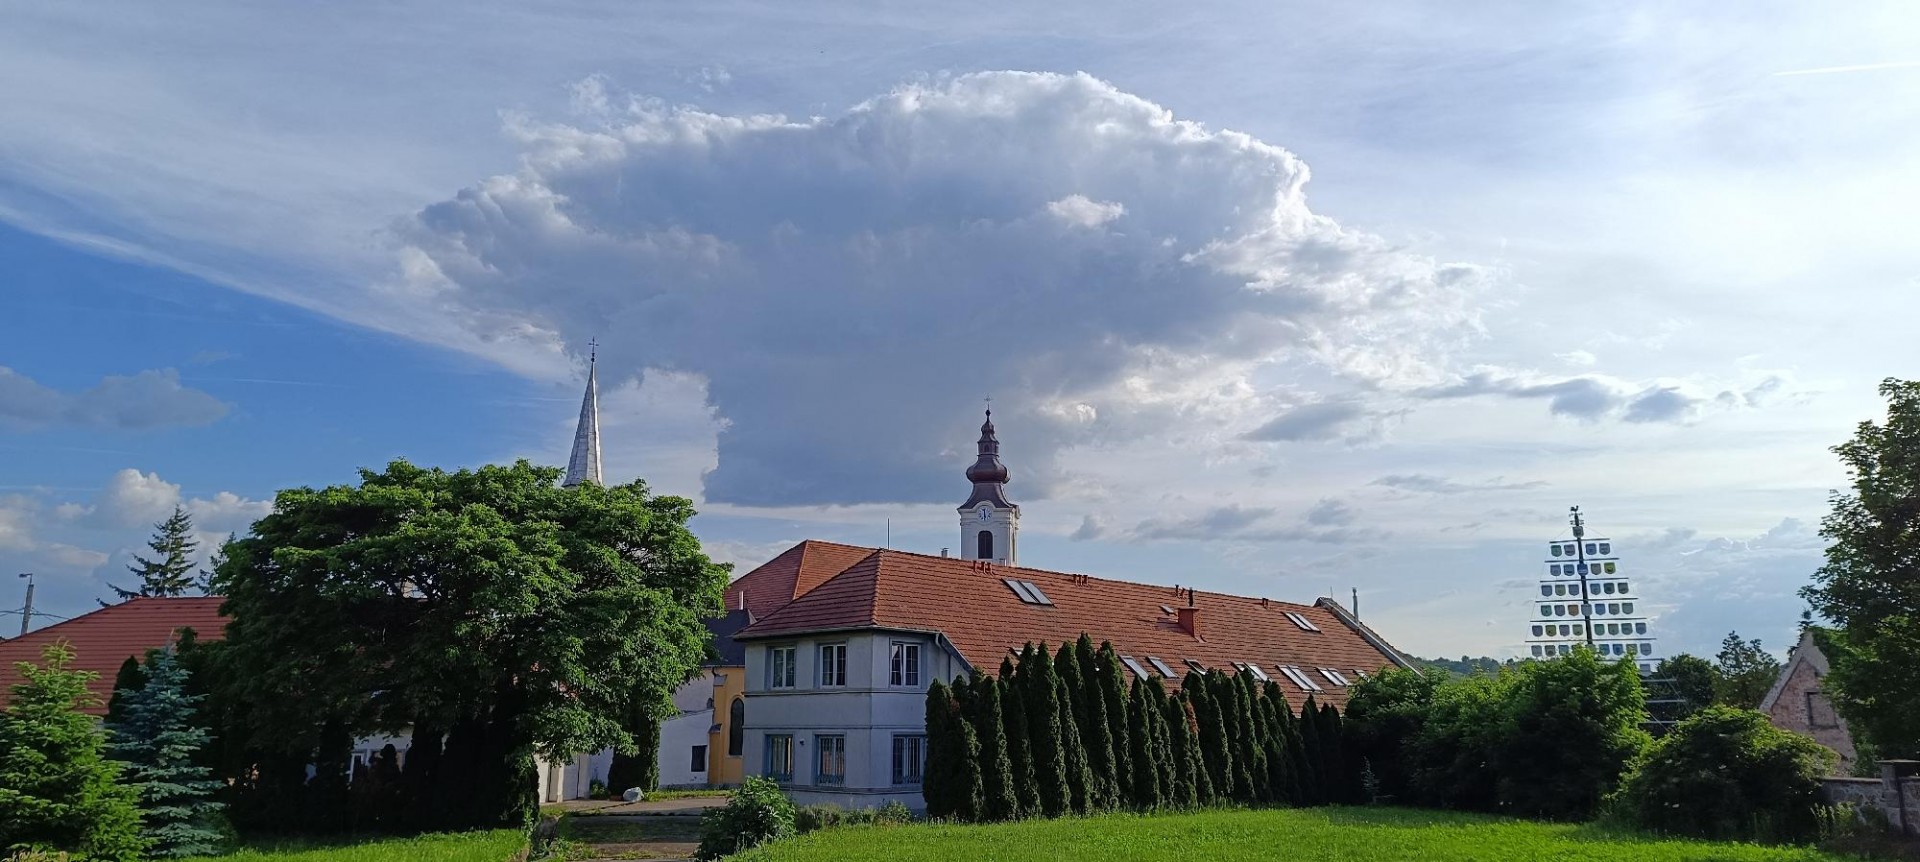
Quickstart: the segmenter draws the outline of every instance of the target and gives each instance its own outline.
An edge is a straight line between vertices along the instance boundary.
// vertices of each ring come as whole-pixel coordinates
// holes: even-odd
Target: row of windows
[[[1649,655],[1653,653],[1652,642],[1642,644],[1630,643],[1601,643],[1595,645],[1600,654],[1617,656],[1630,655]],[[1531,645],[1532,656],[1539,657],[1546,655],[1567,655],[1571,653],[1573,645],[1566,644]]]
[[[1540,605],[1540,616],[1571,616],[1576,617],[1585,615],[1582,609],[1588,606],[1584,604],[1548,605]],[[1635,605],[1631,602],[1624,603],[1591,603],[1591,610],[1593,615],[1606,615],[1633,614]]]
[[[1579,543],[1567,542],[1550,544],[1550,550],[1553,556],[1577,556],[1581,550]],[[1585,554],[1591,556],[1606,556],[1611,554],[1611,544],[1607,541],[1585,542]]]
[[[1541,585],[1541,596],[1579,596],[1580,589],[1578,584],[1557,583]],[[1624,581],[1590,584],[1588,588],[1590,594],[1614,594],[1625,595],[1629,593],[1628,582]]]
[[[1299,666],[1275,665],[1277,669],[1303,691],[1323,691],[1324,689],[1305,674]],[[1256,680],[1263,683],[1269,681],[1270,677],[1261,666],[1251,662],[1231,662],[1233,668],[1249,674]],[[1317,672],[1331,684],[1344,687],[1353,684],[1343,672],[1333,668],[1315,668]],[[1168,679],[1175,679],[1172,668],[1157,656],[1144,656],[1159,675]],[[1133,656],[1121,655],[1122,663],[1139,678],[1144,679],[1147,675],[1144,669]],[[1193,670],[1204,673],[1208,668],[1198,660],[1187,658],[1182,661]],[[1364,671],[1356,669],[1354,673],[1362,679],[1367,675]]]
[[[812,761],[812,783],[819,785],[845,785],[847,762],[846,738],[844,734],[815,734],[814,739],[815,751]],[[892,738],[892,783],[896,785],[916,785],[922,783],[926,756],[926,736],[919,734],[899,734]],[[766,735],[763,774],[774,781],[788,783],[794,780],[796,760],[795,737],[789,733]]]
[[[919,686],[921,677],[921,649],[918,643],[893,642],[890,649],[889,684],[897,686]],[[796,686],[797,670],[797,648],[792,646],[775,646],[768,649],[767,687],[771,689],[792,688]],[[823,687],[842,687],[847,685],[847,646],[844,642],[819,645],[819,685]]]
[[[1646,634],[1648,630],[1646,622],[1637,623],[1596,623],[1593,627],[1595,635],[1625,635]],[[1574,624],[1560,624],[1532,625],[1532,634],[1537,637],[1566,636],[1585,636],[1584,624]]]
[[[1549,566],[1550,574],[1557,576],[1614,574],[1619,570],[1616,562],[1608,562],[1602,563],[1596,562],[1591,564],[1581,563],[1553,564]]]

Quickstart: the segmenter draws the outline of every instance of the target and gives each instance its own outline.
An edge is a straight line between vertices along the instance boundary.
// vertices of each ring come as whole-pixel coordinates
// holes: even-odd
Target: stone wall
[[[1847,728],[1822,687],[1822,680],[1817,665],[1811,661],[1792,662],[1786,672],[1788,676],[1767,711],[1769,719],[1774,725],[1809,737],[1835,752],[1839,757],[1835,774],[1844,775],[1850,773],[1856,753],[1855,748]]]
[[[1881,778],[1822,778],[1822,797],[1831,804],[1846,804],[1859,808],[1876,810],[1883,814],[1895,831],[1910,837],[1920,837],[1920,761],[1881,761]]]

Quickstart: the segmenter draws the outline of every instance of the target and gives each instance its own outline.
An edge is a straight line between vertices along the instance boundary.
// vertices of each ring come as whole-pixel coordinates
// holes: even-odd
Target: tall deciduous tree
[[[1715,665],[1699,657],[1683,653],[1663,659],[1657,666],[1648,684],[1648,710],[1653,719],[1671,724],[1676,723],[1716,703],[1716,688],[1721,676]]]
[[[1834,448],[1850,475],[1851,489],[1830,495],[1830,513],[1823,519],[1821,534],[1829,540],[1825,562],[1802,593],[1814,611],[1837,626],[1826,684],[1837,693],[1837,705],[1855,731],[1864,735],[1884,757],[1920,756],[1920,586],[1920,469],[1920,381],[1888,379],[1878,389],[1889,405],[1884,423],[1861,422],[1851,440]]]
[[[1743,641],[1737,632],[1730,632],[1724,640],[1717,658],[1716,700],[1720,703],[1742,709],[1756,708],[1778,677],[1781,666],[1778,660],[1763,649],[1760,639]]]
[[[423,805],[441,813],[435,829],[520,824],[533,815],[534,752],[560,758],[609,747],[630,751],[635,742],[625,721],[637,702],[667,712],[672,692],[703,660],[707,635],[701,618],[719,614],[727,567],[711,563],[686,525],[694,510],[685,498],[650,495],[645,484],[558,486],[561,470],[522,463],[449,473],[396,461],[382,472],[362,471],[359,485],[284,490],[249,535],[230,543],[213,586],[229,598],[220,699],[239,705],[247,741],[265,759],[327,756],[322,744],[337,731],[351,737],[412,727],[416,746],[439,747],[438,774],[412,776]]]
[[[87,859],[105,862],[136,862],[147,845],[140,833],[135,788],[119,783],[120,765],[104,757],[105,737],[92,718],[79,710],[97,704],[86,688],[97,674],[69,669],[74,653],[65,641],[58,641],[44,648],[42,665],[23,662],[17,665],[25,681],[13,686],[9,705],[0,715],[0,847],[75,853]]]
[[[209,740],[209,732],[195,722],[195,709],[201,698],[186,692],[187,673],[171,650],[155,652],[145,666],[145,684],[126,691],[118,721],[109,725],[113,758],[125,764],[124,780],[138,788],[143,833],[151,843],[148,855],[158,858],[177,858],[218,854],[223,847],[223,806],[215,796],[223,786],[198,759]]]
[[[133,590],[108,585],[121,600],[140,596],[175,597],[185,595],[200,584],[193,566],[193,557],[199,543],[192,537],[192,517],[180,506],[176,505],[172,514],[154,526],[154,533],[148,543],[152,557],[135,555],[129,569],[140,581]]]

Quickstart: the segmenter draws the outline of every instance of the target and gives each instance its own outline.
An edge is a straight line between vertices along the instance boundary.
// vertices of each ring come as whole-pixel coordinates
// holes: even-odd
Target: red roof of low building
[[[21,637],[0,642],[0,705],[11,697],[12,686],[24,681],[16,664],[21,662],[40,663],[43,647],[62,639],[70,644],[75,654],[69,668],[97,673],[99,677],[88,686],[99,702],[83,710],[89,714],[102,715],[116,675],[126,659],[172,643],[181,629],[192,628],[198,640],[209,641],[223,638],[225,621],[219,612],[222,597],[136,597],[29,633]]]
[[[725,596],[727,610],[740,608],[743,595],[746,609],[757,619],[765,617],[819,586],[870,554],[874,549],[813,540],[799,543],[729,585]]]
[[[1163,661],[1178,675],[1186,673],[1189,659],[1233,674],[1241,664],[1255,664],[1298,705],[1309,694],[1283,674],[1282,666],[1296,667],[1323,690],[1313,693],[1318,702],[1345,703],[1345,689],[1318,671],[1330,668],[1352,681],[1356,671],[1372,673],[1386,666],[1412,666],[1389,645],[1332,600],[1303,604],[1201,591],[1191,593],[1197,633],[1189,633],[1178,620],[1190,594],[1183,589],[886,550],[833,546],[840,551],[863,550],[863,557],[737,633],[736,639],[760,639],[816,632],[874,629],[941,633],[972,666],[995,673],[1008,651],[1030,642],[1054,645],[1086,633],[1097,643],[1107,641],[1153,674],[1149,656]],[[733,589],[751,596],[758,589],[771,594],[784,580],[790,551],[734,582]],[[1037,585],[1052,604],[1029,604],[1004,582],[1012,579]],[[1296,614],[1318,631],[1302,629],[1287,614]],[[764,576],[776,586],[765,588],[753,582]]]

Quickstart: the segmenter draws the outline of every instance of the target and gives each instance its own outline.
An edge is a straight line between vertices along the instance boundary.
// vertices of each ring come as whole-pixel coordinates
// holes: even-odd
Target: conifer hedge
[[[1185,809],[1209,805],[1313,805],[1359,801],[1361,759],[1345,741],[1339,711],[1308,697],[1297,714],[1275,681],[1257,684],[1248,673],[1189,672],[1172,693],[1160,677],[1126,680],[1123,664],[1110,642],[1096,649],[1085,635],[1050,652],[1047,644],[1027,644],[1016,659],[1003,660],[997,677],[982,673],[930,687],[927,702],[928,761],[922,787],[931,817],[970,821],[994,821],[1113,810]]]

